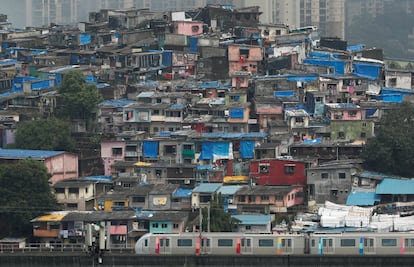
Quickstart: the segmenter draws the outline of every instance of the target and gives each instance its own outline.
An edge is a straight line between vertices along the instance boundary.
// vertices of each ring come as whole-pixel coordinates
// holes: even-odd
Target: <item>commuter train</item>
[[[135,253],[147,255],[202,255],[206,254],[217,255],[246,255],[250,254],[259,255],[330,255],[371,255],[369,254],[386,255],[414,254],[414,233],[394,232],[387,233],[365,232],[321,233],[289,234],[261,234],[230,232],[213,232],[207,233],[187,232],[185,233],[149,233],[142,236],[135,244]]]

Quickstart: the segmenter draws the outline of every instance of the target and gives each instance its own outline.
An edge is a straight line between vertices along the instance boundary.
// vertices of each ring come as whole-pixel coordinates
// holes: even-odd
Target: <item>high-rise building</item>
[[[51,23],[62,24],[75,24],[79,21],[78,10],[81,10],[80,4],[83,3],[79,0],[26,0],[25,6],[26,12],[26,26],[33,26],[50,25]]]
[[[314,26],[318,27],[322,36],[344,38],[345,34],[345,0],[252,0],[244,0],[242,5],[247,6],[256,5],[260,7],[259,11],[263,12],[260,18],[261,22],[284,24],[288,25],[291,29],[308,26]]]

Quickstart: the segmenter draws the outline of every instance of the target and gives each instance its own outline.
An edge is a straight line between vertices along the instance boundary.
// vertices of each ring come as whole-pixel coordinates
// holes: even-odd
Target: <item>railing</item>
[[[90,248],[89,248],[84,244],[59,244],[37,243],[26,244],[25,247],[20,248],[16,245],[6,244],[0,244],[0,254],[17,253],[48,253],[52,252],[57,253],[86,253],[90,252]],[[122,253],[129,254],[134,252],[133,248],[125,245],[127,244],[114,244],[111,248],[105,249],[105,253],[118,253],[118,254]]]

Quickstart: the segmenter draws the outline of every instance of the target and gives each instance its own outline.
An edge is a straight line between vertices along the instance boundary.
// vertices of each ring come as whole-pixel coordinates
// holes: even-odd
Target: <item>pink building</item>
[[[175,21],[174,24],[174,33],[189,36],[198,35],[203,33],[203,22],[199,21]]]
[[[241,45],[235,44],[228,46],[229,73],[232,78],[232,88],[248,88],[248,78],[252,75],[257,74],[258,64],[262,61],[263,57],[262,49],[260,46],[246,45]]]
[[[53,184],[60,181],[72,178],[76,178],[79,176],[78,167],[78,156],[75,154],[69,153],[62,151],[31,150],[14,149],[0,149],[0,163],[12,163],[21,160],[30,158],[31,159],[42,161],[46,167],[51,176],[49,180],[50,183]]]
[[[104,175],[108,176],[112,174],[111,169],[113,164],[117,161],[124,160],[125,154],[125,150],[126,146],[125,141],[102,141],[101,144],[101,157],[103,161],[104,167]]]
[[[360,106],[350,103],[328,103],[330,104],[325,104],[326,110],[326,115],[331,121],[336,120],[362,120],[362,114]]]

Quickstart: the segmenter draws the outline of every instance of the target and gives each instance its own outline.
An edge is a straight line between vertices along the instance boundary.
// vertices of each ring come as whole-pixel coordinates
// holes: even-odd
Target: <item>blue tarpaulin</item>
[[[202,143],[202,151],[200,155],[200,159],[203,160],[207,160],[214,161],[217,159],[228,159],[229,157],[230,146],[230,142],[211,142],[207,141]]]
[[[290,91],[274,91],[274,96],[277,97],[293,97],[295,92],[292,90],[288,90]]]
[[[306,144],[320,144],[322,142],[322,138],[316,138],[314,139],[305,139],[303,142]]]
[[[198,48],[197,46],[198,42],[198,38],[195,36],[190,36],[189,38],[190,48],[190,52],[198,52]]]
[[[229,113],[230,118],[234,118],[243,119],[244,117],[244,110],[242,109],[230,109],[230,115]]]
[[[288,76],[287,80],[293,82],[309,82],[316,81],[318,78],[318,76],[316,75],[298,76],[300,75],[291,75],[293,76]]]
[[[80,45],[86,45],[91,43],[91,35],[89,34],[80,34],[79,39],[80,39],[79,42]]]
[[[143,141],[143,156],[146,157],[153,158],[157,158],[158,154],[158,141]]]
[[[374,64],[360,63],[356,63],[354,62],[353,64],[354,74],[358,76],[363,77],[374,80],[378,79],[381,67],[381,65]]]
[[[240,143],[240,154],[241,158],[245,159],[246,158],[253,158],[254,154],[254,141],[250,140],[241,140]]]
[[[364,49],[364,45],[360,44],[356,45],[350,45],[347,47],[347,51],[354,51],[354,52],[358,51],[362,51]]]

